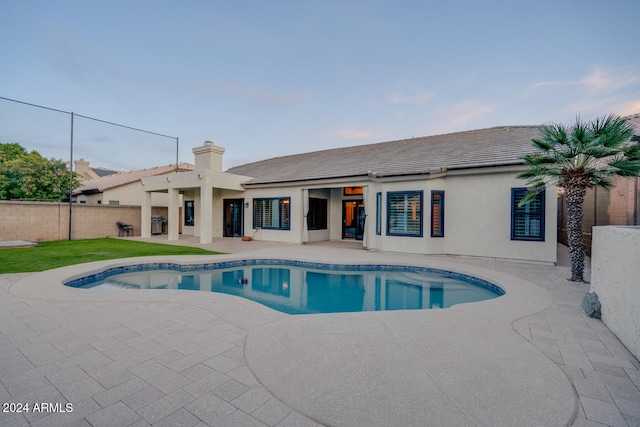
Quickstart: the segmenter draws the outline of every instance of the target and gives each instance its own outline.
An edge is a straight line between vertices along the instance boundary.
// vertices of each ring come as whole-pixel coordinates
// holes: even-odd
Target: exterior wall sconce
[[[249,202],[245,202],[244,204],[245,208],[248,208],[249,206]]]

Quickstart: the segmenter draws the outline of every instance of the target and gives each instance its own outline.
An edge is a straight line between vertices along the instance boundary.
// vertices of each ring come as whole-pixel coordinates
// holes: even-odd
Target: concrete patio
[[[229,254],[204,258],[210,261],[254,257],[356,263],[392,263],[430,266],[473,274],[504,286],[508,294],[498,299],[439,310],[432,310],[289,316],[240,298],[222,294],[182,291],[71,289],[59,284],[63,279],[120,263],[111,261],[62,268],[43,273],[0,275],[0,395],[3,403],[72,403],[73,412],[0,412],[1,426],[128,426],[167,425],[264,426],[513,425],[640,426],[640,365],[601,321],[584,317],[579,305],[589,285],[568,282],[567,249],[559,246],[559,266],[554,266],[475,259],[367,252],[358,245],[344,242],[300,245],[220,239],[207,246],[186,238],[174,243],[204,247]],[[204,257],[165,257],[193,262]],[[147,241],[168,242],[159,235]],[[127,259],[126,263],[141,263],[142,259]]]

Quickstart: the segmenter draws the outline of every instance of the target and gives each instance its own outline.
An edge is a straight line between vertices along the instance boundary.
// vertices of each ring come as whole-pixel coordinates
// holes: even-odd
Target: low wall
[[[0,241],[21,240],[37,242],[47,241],[68,240],[69,236],[69,218],[70,210],[69,203],[14,201],[0,201]],[[134,231],[133,235],[140,235],[141,210],[138,206],[73,204],[71,211],[72,224],[71,235],[72,240],[118,236],[118,229],[115,223],[119,221],[133,225]],[[152,214],[167,217],[167,208],[152,208]]]
[[[594,227],[592,253],[592,278],[591,291],[598,295],[601,305],[602,320],[636,358],[640,358],[640,290],[640,227],[601,226]]]

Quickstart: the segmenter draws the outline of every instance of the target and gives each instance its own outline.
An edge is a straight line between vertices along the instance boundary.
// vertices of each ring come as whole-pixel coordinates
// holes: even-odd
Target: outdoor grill
[[[151,218],[151,234],[154,235],[162,234],[163,230],[163,217],[160,215],[152,215]]]

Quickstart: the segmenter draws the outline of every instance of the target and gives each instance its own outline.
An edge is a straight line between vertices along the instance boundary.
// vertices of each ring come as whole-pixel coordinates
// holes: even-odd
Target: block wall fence
[[[588,189],[585,198],[583,209],[583,240],[587,255],[591,255],[592,239],[592,233],[593,227],[611,225],[629,226],[640,225],[640,178],[618,178],[614,180],[615,186],[609,190],[598,188]],[[558,199],[558,242],[568,246],[567,229],[566,206],[565,195]]]
[[[68,240],[69,236],[69,218],[70,210],[69,203],[16,201],[0,201],[0,241],[22,240],[36,242]],[[141,210],[140,206],[96,205],[73,204],[71,212],[72,221],[71,240],[119,236],[116,222],[120,221],[134,226],[133,236],[140,236]],[[161,215],[167,219],[167,207],[155,207],[151,210],[153,215]]]
[[[601,310],[603,321],[636,358],[640,358],[640,311],[637,306],[640,301],[640,261],[640,227],[599,226],[594,228],[593,239],[593,254],[591,269],[591,291],[597,294],[602,305]]]

